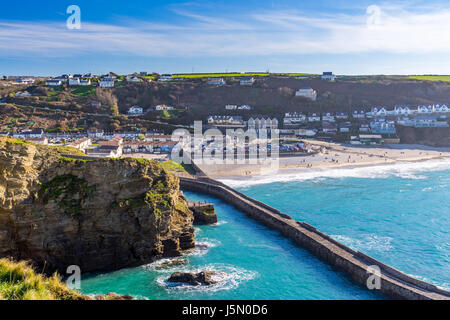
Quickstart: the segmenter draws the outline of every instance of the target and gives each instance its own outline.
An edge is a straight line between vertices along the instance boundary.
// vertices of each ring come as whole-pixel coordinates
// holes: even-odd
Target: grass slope
[[[76,291],[69,289],[61,280],[57,274],[56,274],[51,277],[46,277],[35,272],[31,266],[25,262],[15,262],[9,259],[0,259],[0,300],[78,300],[82,299],[81,294]]]

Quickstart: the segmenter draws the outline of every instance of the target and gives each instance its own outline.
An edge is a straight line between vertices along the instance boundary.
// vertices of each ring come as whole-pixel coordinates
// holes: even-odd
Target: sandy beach
[[[375,146],[358,146],[324,142],[311,140],[305,140],[303,141],[320,148],[320,152],[313,154],[308,154],[297,156],[280,157],[278,160],[271,164],[200,164],[199,166],[205,173],[214,178],[219,179],[241,179],[245,177],[258,176],[274,174],[289,174],[294,172],[305,171],[305,172],[333,168],[351,168],[402,163],[408,163],[450,158],[450,148],[436,148],[418,145],[400,145],[402,144]]]

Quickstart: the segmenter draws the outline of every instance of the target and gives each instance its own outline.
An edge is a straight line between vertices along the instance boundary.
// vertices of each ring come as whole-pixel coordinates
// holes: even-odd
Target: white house
[[[93,131],[88,131],[88,137],[90,138],[94,138],[98,139],[103,137],[104,133],[104,131],[102,130],[97,130]]]
[[[101,79],[100,80],[99,86],[102,87],[114,87],[114,79],[110,77],[106,77]]]
[[[372,107],[371,112],[368,114],[375,117],[382,116],[387,116],[388,114],[386,107]]]
[[[80,85],[80,79],[78,78],[73,78],[69,79],[69,85],[72,86],[76,86]]]
[[[22,84],[32,84],[36,81],[32,78],[19,78],[21,79],[17,79],[16,82]]]
[[[278,128],[278,121],[276,118],[270,119],[272,118],[255,118],[251,117],[248,121],[247,126],[248,124],[248,129],[267,129],[269,130]]]
[[[334,81],[336,78],[336,76],[331,72],[323,72],[323,75],[321,77],[322,80]]]
[[[133,106],[128,110],[128,114],[133,115],[142,115],[143,113],[143,108],[138,106]]]
[[[58,86],[62,85],[62,81],[61,80],[49,79],[51,80],[46,80],[46,85],[49,86]]]
[[[174,110],[174,107],[173,106],[163,105],[157,105],[155,108],[156,111],[170,110]]]
[[[337,112],[336,115],[336,119],[341,119],[339,120],[348,119],[348,113],[346,112]]]
[[[313,101],[316,101],[317,97],[317,92],[311,88],[309,87],[305,87],[307,88],[302,88],[296,91],[295,96],[299,97],[299,96],[307,98]]]
[[[243,126],[244,122],[241,116],[220,116],[214,115],[216,116],[209,116],[207,119],[208,124],[212,125],[233,126]]]
[[[237,109],[237,105],[226,105],[225,108],[227,110],[236,110]]]
[[[394,114],[397,115],[409,115],[413,113],[409,106],[395,106],[394,109]]]
[[[222,78],[209,78],[207,82],[208,85],[216,85],[221,86],[226,84],[226,81]]]
[[[307,120],[306,115],[302,113],[293,112],[291,113],[285,113],[285,118],[284,116],[283,122],[284,126],[289,126],[298,125],[306,122]]]
[[[364,119],[366,116],[366,114],[364,110],[354,110],[352,113],[352,117],[355,119]]]
[[[450,112],[450,110],[447,105],[436,105],[435,110],[436,108],[436,112],[445,113]]]
[[[243,86],[252,86],[254,84],[255,80],[252,76],[251,78],[241,78],[240,81],[240,85]]]
[[[161,82],[171,81],[173,80],[173,76],[170,74],[165,74],[161,75],[159,79],[157,80]]]
[[[252,108],[251,106],[247,105],[242,105],[237,108],[239,110],[251,110]]]
[[[321,119],[319,114],[317,113],[312,113],[307,115],[309,116],[307,118],[309,123],[310,122],[320,122]]]
[[[89,79],[80,79],[80,83],[78,83],[82,86],[87,86],[91,85],[91,80]]]
[[[92,143],[91,139],[86,137],[85,137],[73,142],[68,144],[68,146],[75,148],[84,152]]]
[[[142,82],[142,79],[138,78],[140,77],[134,76],[127,76],[126,79],[127,82],[131,82],[135,83]]]
[[[334,113],[329,113],[329,112],[327,113],[322,113],[322,121],[329,122],[336,122]]]

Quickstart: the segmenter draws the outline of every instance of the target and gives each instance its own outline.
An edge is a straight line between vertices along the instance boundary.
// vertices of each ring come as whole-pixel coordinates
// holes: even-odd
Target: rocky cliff
[[[50,147],[39,146],[0,137],[0,257],[10,256],[18,260],[31,260],[47,272],[58,271],[64,274],[68,265],[78,265],[82,272],[103,271],[145,263],[164,256],[176,256],[186,250],[194,247],[193,216],[179,187],[178,178],[167,172],[156,162],[132,159],[85,161],[62,157],[58,151]]]

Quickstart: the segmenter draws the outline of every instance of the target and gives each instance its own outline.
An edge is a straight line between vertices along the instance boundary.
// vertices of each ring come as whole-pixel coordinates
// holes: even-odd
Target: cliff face
[[[402,126],[397,126],[397,133],[402,143],[409,144],[419,144],[431,146],[436,147],[450,147],[450,128],[446,127],[440,128],[418,128]]]
[[[162,169],[157,163],[133,159],[84,161],[65,158],[51,148],[16,142],[0,137],[0,257],[10,256],[18,260],[32,260],[39,266],[45,267],[46,272],[57,270],[64,274],[68,265],[79,265],[82,272],[109,270],[148,262],[164,256],[175,256],[187,249],[194,248],[193,217],[179,188],[178,178]]]

